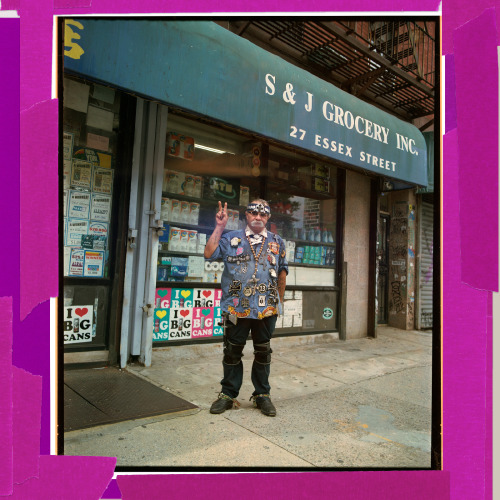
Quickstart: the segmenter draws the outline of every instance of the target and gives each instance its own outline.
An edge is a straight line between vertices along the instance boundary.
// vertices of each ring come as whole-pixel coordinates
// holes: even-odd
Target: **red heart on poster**
[[[211,291],[210,290],[206,290],[202,292],[204,296],[204,297],[208,298],[211,294]]]
[[[88,313],[88,308],[78,308],[76,309],[75,310],[75,314],[81,317],[82,317]]]
[[[189,310],[181,310],[180,313],[181,316],[185,317],[189,315]]]

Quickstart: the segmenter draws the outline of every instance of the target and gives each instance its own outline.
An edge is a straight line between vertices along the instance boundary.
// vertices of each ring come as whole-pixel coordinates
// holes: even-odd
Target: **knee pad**
[[[254,344],[254,358],[257,363],[265,365],[269,365],[271,362],[271,356],[272,350],[270,346],[270,342],[263,344]]]
[[[226,340],[224,348],[224,352],[223,363],[229,365],[235,365],[239,364],[243,356],[242,352],[244,348],[244,345],[237,345],[230,342]]]

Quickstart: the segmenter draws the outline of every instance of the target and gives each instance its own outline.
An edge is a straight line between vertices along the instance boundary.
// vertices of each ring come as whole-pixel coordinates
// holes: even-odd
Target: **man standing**
[[[270,342],[283,301],[288,267],[284,242],[281,237],[266,229],[266,224],[270,217],[270,207],[265,200],[255,199],[248,206],[246,212],[247,225],[245,229],[223,233],[228,220],[227,205],[219,202],[215,228],[205,247],[204,255],[206,259],[213,260],[222,258],[224,262],[224,269],[221,282],[222,292],[221,306],[225,321],[224,347],[222,388],[218,398],[211,406],[210,413],[221,413],[233,407],[240,390],[243,378],[242,352],[249,333],[251,333],[254,347],[254,359],[252,367],[251,379],[254,386],[252,397],[255,406],[268,416],[276,416],[276,409],[271,401],[269,380],[271,357]]]

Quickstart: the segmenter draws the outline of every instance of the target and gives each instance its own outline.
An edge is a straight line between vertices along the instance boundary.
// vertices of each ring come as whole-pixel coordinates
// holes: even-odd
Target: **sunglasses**
[[[260,214],[263,217],[269,217],[270,214],[264,212],[260,212],[256,210],[252,210],[252,211],[247,210],[247,213],[251,214],[252,216],[256,216]]]

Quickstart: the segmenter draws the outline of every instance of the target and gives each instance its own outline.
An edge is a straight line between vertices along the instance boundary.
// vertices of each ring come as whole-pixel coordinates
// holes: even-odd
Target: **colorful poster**
[[[170,308],[170,304],[171,290],[170,288],[158,288],[156,289],[155,298],[155,307],[158,309],[165,309]]]
[[[68,276],[69,274],[69,269],[71,250],[73,250],[69,247],[64,247],[63,262],[63,272],[64,276]]]
[[[93,180],[92,184],[94,193],[112,194],[114,170],[109,168],[94,167],[93,174]]]
[[[175,340],[191,338],[192,319],[193,309],[189,308],[182,308],[174,308],[170,309],[169,328],[169,340]]]
[[[84,262],[85,254],[85,250],[73,248],[71,251],[69,261],[69,276],[79,276],[79,277],[83,276]]]
[[[63,335],[64,333],[64,344],[84,342],[92,342],[93,310],[93,306],[88,305],[86,306],[68,306],[64,308]]]
[[[213,335],[216,336],[220,336],[224,333],[222,321],[222,312],[220,307],[215,307],[214,310],[214,318]],[[220,304],[220,299],[219,302]]]
[[[156,308],[154,314],[153,341],[165,341],[169,339],[169,316],[170,310],[167,308],[161,308],[163,309]]]
[[[69,190],[68,211],[68,217],[83,219],[89,219],[90,209],[91,194],[88,192],[79,191],[75,190]]]
[[[193,307],[193,289],[189,289],[173,288],[171,291],[171,307],[176,308],[189,308]]]
[[[105,241],[105,247],[103,248],[107,249],[109,226],[107,223],[103,222],[97,222],[91,221],[89,222],[88,233],[90,235],[99,236],[104,237]]]
[[[214,308],[214,294],[215,290],[211,289],[195,288],[193,291],[193,307],[207,307]]]
[[[106,249],[107,239],[105,236],[99,235],[93,235],[89,234],[87,235],[82,235],[81,240],[81,247],[85,249],[96,250],[100,250],[102,251]]]
[[[92,193],[90,215],[90,219],[98,221],[109,222],[111,213],[112,203],[112,197],[108,195]]]
[[[67,223],[67,227],[66,246],[75,247],[81,247],[81,236],[88,234],[89,221],[80,219],[68,219]]]
[[[92,163],[84,160],[73,159],[71,169],[71,177],[70,181],[71,187],[77,188],[81,188],[87,190],[91,190],[92,168]]]
[[[99,278],[103,277],[104,261],[104,252],[100,251],[95,251],[85,250],[84,267],[84,277],[94,277]]]
[[[212,308],[194,307],[192,314],[192,323],[191,338],[211,337],[213,335],[214,317],[214,312]]]
[[[84,148],[76,147],[73,153],[73,158],[83,160],[92,163],[93,167],[111,168],[112,162],[112,156],[111,154],[99,151],[90,147]]]

